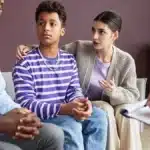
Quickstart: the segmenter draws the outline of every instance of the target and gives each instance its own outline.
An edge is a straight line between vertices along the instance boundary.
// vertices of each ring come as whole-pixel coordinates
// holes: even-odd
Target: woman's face
[[[113,45],[114,41],[118,38],[118,31],[114,32],[112,32],[112,31],[107,24],[104,23],[100,21],[94,21],[92,28],[92,35],[93,45],[96,50],[99,50],[106,49]]]
[[[0,0],[0,16],[2,14],[3,10],[3,8],[4,0]]]

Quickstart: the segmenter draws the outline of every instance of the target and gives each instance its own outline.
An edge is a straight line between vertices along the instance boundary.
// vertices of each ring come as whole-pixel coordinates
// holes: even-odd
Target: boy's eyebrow
[[[56,22],[58,22],[54,19],[50,19],[49,21]],[[39,18],[39,21],[46,21],[42,18]]]

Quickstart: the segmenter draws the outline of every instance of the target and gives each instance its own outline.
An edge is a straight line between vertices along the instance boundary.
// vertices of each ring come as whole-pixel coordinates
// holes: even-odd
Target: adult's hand
[[[24,58],[24,56],[26,56],[29,51],[30,51],[31,47],[24,45],[20,45],[17,47],[16,56],[18,60],[20,60]]]
[[[26,115],[31,113],[31,111],[25,108],[17,108],[15,109],[14,109],[10,112],[15,112],[19,114],[19,113],[22,114]]]
[[[30,137],[31,139],[35,138],[33,137],[39,134],[39,128],[43,127],[42,126],[42,124],[39,118],[33,113],[29,113],[25,115],[26,116],[20,119],[20,123],[18,124],[16,133],[15,134],[15,138],[25,138],[23,139]]]
[[[9,134],[9,135],[14,136],[17,138],[26,139],[31,139],[39,133],[38,128],[42,127],[41,126],[41,123],[39,119],[37,118],[35,114],[31,113],[22,114],[17,112],[19,111],[15,109],[2,116],[3,118],[4,123],[5,127],[4,131]]]
[[[105,90],[103,91],[107,91],[112,92],[115,87],[116,87],[114,81],[115,80],[108,80],[110,81],[104,80],[100,81],[99,80],[100,86]]]

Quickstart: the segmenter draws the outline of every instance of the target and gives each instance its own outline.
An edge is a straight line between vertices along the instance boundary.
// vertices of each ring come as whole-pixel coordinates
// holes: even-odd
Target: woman
[[[132,103],[137,101],[139,94],[138,90],[136,86],[136,71],[135,64],[134,60],[131,55],[121,50],[114,45],[119,36],[120,30],[121,32],[122,21],[121,17],[117,14],[111,11],[104,11],[95,17],[92,28],[92,41],[77,41],[63,46],[63,50],[64,49],[74,54],[76,58],[78,66],[79,72],[80,82],[85,95],[87,95],[92,102],[96,105],[104,109],[108,113],[109,123],[109,128],[108,143],[109,141],[108,150],[142,150],[141,142],[140,138],[139,125],[138,121],[132,119],[128,119],[120,115],[120,108],[125,106],[120,104]],[[24,46],[20,46],[18,49],[17,57],[20,58],[24,56],[29,49]]]

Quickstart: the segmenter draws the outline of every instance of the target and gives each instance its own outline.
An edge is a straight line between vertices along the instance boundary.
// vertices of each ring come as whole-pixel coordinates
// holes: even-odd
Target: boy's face
[[[41,44],[45,46],[49,46],[53,44],[58,44],[59,42],[60,36],[63,36],[65,34],[65,30],[62,26],[62,23],[57,13],[53,12],[51,13],[45,12],[41,12],[43,13],[40,13],[37,23],[36,27],[37,29],[37,35],[39,40]]]

